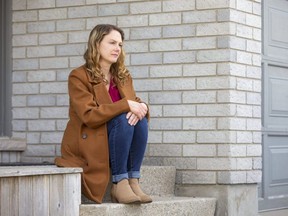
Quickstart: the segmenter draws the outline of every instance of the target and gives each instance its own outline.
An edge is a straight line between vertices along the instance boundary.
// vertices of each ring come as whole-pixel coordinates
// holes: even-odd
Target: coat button
[[[82,133],[82,138],[85,139],[89,136],[85,133],[83,135]]]

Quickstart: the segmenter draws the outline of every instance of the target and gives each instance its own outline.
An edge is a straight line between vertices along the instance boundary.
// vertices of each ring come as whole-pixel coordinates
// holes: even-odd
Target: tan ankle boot
[[[140,189],[139,180],[135,178],[131,178],[130,180],[129,178],[129,182],[130,186],[135,194],[140,197],[141,201],[141,203],[151,203],[152,201],[151,197],[143,192],[141,188]]]
[[[134,204],[141,203],[140,197],[137,196],[132,190],[127,179],[124,179],[122,180],[116,184],[112,184],[111,193],[111,198],[112,202],[118,203],[129,204]]]

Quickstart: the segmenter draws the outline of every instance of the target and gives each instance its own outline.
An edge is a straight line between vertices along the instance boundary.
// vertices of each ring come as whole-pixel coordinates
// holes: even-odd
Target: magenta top
[[[113,102],[115,102],[121,99],[121,97],[118,89],[116,85],[114,84],[113,79],[111,79],[109,87],[109,91],[108,91]]]

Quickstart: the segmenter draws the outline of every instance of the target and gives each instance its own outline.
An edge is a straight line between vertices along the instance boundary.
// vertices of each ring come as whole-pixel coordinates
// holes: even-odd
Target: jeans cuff
[[[131,178],[138,178],[138,180],[141,176],[140,175],[140,171],[131,171],[129,172],[128,173],[128,177]]]
[[[124,173],[122,174],[116,175],[112,175],[112,181],[113,183],[117,183],[124,179],[128,179],[128,173]]]

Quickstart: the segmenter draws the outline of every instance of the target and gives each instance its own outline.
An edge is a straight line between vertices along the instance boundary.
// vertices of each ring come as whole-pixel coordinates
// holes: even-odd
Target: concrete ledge
[[[13,138],[5,137],[0,137],[0,152],[3,151],[24,151],[26,148],[26,140],[22,139]]]

